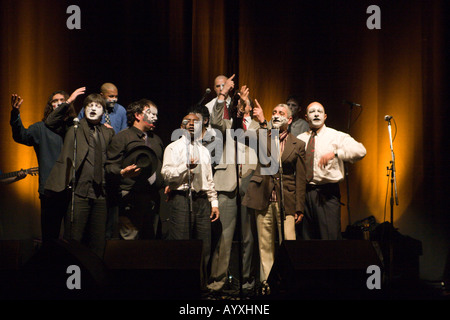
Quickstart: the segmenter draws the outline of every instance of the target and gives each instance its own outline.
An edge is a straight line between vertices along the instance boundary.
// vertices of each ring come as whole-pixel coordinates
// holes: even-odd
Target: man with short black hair
[[[153,131],[156,125],[158,112],[156,104],[145,98],[130,104],[127,109],[127,123],[129,127],[115,135],[107,151],[108,158],[105,168],[109,184],[116,188],[120,194],[119,204],[119,232],[121,239],[129,240],[148,239],[154,239],[159,236],[159,214],[160,198],[159,191],[163,186],[163,179],[161,175],[161,169],[164,147],[162,141]],[[136,153],[137,158],[131,159],[131,163],[124,165],[126,161],[137,148],[142,148],[141,153]],[[140,165],[138,157],[150,157],[148,164]]]

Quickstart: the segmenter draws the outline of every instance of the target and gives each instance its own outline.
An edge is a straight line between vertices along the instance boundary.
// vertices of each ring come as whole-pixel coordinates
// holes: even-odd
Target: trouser
[[[64,238],[68,240],[75,240],[85,244],[92,251],[100,257],[103,258],[106,242],[105,234],[106,230],[106,220],[107,210],[105,198],[101,198],[93,199],[80,197],[76,195],[74,197],[74,205],[73,216],[71,210],[71,206],[69,206],[65,219],[65,223]],[[72,217],[74,221],[70,221]]]
[[[274,262],[275,256],[275,242],[278,231],[278,237],[280,244],[282,241],[281,236],[281,228],[280,211],[278,202],[270,202],[270,203],[267,209],[262,211],[256,210],[256,221],[258,236],[258,240],[260,260],[260,281],[263,282],[267,280]],[[286,240],[296,240],[295,227],[295,218],[291,215],[286,215],[284,222],[284,235]]]
[[[314,185],[307,185],[304,217],[302,221],[302,235],[305,240],[315,239],[330,240],[341,240],[342,238],[341,232],[340,193],[339,184],[333,183],[334,184]]]
[[[211,278],[214,282],[210,285],[212,290],[218,290],[222,288],[226,280],[230,262],[230,258],[237,220],[237,211],[236,198],[237,196],[235,192],[219,192],[218,201],[219,201],[220,219],[222,226],[222,232],[217,246],[212,257]],[[254,250],[254,239],[255,231],[253,210],[241,205],[241,224],[242,262],[242,275],[243,283],[250,282],[255,273],[253,264]]]
[[[119,229],[120,237],[125,240],[152,239],[156,238],[157,223],[159,220],[159,205],[160,197],[158,192],[147,192],[121,191],[121,200],[119,214]]]
[[[40,193],[41,219],[41,225],[42,241],[45,242],[49,240],[59,239],[60,235],[62,221],[68,209],[70,201],[70,193],[66,191],[63,191],[52,196],[48,196]]]
[[[206,287],[207,273],[207,268],[210,257],[211,245],[211,218],[210,220],[211,208],[210,203],[207,198],[206,194],[193,196],[193,204],[191,213],[189,209],[189,200],[184,192],[173,192],[169,201],[170,214],[169,212],[169,231],[168,240],[184,240],[195,239],[202,240],[201,284],[202,289]]]

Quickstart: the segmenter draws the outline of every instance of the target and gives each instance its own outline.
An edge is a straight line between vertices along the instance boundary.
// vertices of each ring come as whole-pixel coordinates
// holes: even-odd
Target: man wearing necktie
[[[68,240],[74,240],[84,243],[96,254],[102,258],[104,253],[105,245],[105,234],[107,210],[104,171],[104,164],[106,160],[106,149],[114,134],[114,130],[106,127],[100,123],[106,104],[104,99],[98,94],[90,94],[84,101],[85,117],[75,126],[70,127],[67,132],[61,154],[51,172],[45,186],[46,192],[60,192],[70,187],[73,193],[73,203],[69,207],[65,218],[64,233],[64,238]],[[75,175],[73,171],[73,162],[75,162]],[[74,160],[74,149],[76,153]]]
[[[126,110],[123,106],[118,103],[118,90],[116,86],[112,83],[103,83],[100,89],[100,95],[105,99],[106,103],[106,108],[101,120],[101,123],[111,128],[113,128],[116,134],[121,131],[127,128],[127,121]],[[79,120],[83,118],[85,113],[82,107],[78,116]]]
[[[209,112],[211,116],[213,112],[213,108],[216,103],[217,100],[221,100],[226,102],[225,103],[223,115],[223,119],[230,119],[230,117],[229,110],[231,102],[231,98],[229,95],[229,90],[223,91],[223,89],[227,81],[229,82],[232,81],[235,76],[234,74],[229,78],[223,75],[219,75],[215,78],[214,83],[214,90],[217,96],[209,102],[206,105],[209,111]]]
[[[279,243],[285,240],[296,240],[295,225],[302,220],[304,210],[305,182],[305,143],[288,132],[288,127],[292,120],[291,112],[288,106],[284,104],[279,104],[272,111],[272,130],[258,129],[258,164],[249,184],[242,204],[255,210],[260,260],[260,279],[264,293],[268,288],[267,282],[275,257],[275,244],[278,232]],[[255,100],[256,105],[253,111],[256,115],[261,126],[267,126],[260,104]],[[268,163],[261,157],[262,153],[270,158]]]
[[[362,159],[366,154],[366,149],[362,144],[354,140],[349,134],[327,127],[325,121],[327,117],[324,107],[319,102],[313,102],[307,106],[305,117],[310,126],[310,130],[299,135],[298,138],[306,143],[307,184],[306,203],[302,229],[302,235],[305,240],[313,239],[334,240],[342,239],[341,231],[340,198],[339,184],[344,178],[344,160],[353,163]]]

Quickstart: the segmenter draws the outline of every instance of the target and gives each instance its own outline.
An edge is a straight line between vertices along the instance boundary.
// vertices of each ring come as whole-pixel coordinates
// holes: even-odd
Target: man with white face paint
[[[127,121],[126,110],[123,106],[118,103],[118,89],[114,84],[110,83],[103,83],[100,89],[100,95],[104,98],[106,102],[106,106],[105,111],[101,119],[101,123],[113,128],[116,134],[122,130],[127,128]],[[85,115],[84,108],[82,108],[79,113],[78,118],[82,119]]]
[[[362,159],[366,154],[366,149],[362,144],[354,140],[349,134],[328,127],[324,124],[327,117],[323,105],[317,102],[313,102],[307,106],[305,117],[311,129],[297,137],[306,143],[307,185],[305,214],[302,229],[303,238],[307,240],[312,239],[335,240],[342,239],[341,231],[340,196],[339,184],[344,178],[344,160],[353,163]]]
[[[207,267],[209,262],[211,250],[211,223],[219,218],[218,202],[212,174],[211,159],[208,149],[202,145],[202,120],[197,113],[191,112],[183,118],[180,131],[181,137],[168,145],[164,153],[162,172],[165,182],[170,190],[168,203],[170,208],[169,215],[169,240],[182,240],[197,239],[202,240],[203,248],[202,252],[201,279],[201,287],[205,290],[207,279]],[[190,190],[192,197],[188,196]],[[176,138],[180,136],[175,134]]]
[[[127,121],[129,127],[115,135],[107,151],[108,159],[105,166],[108,181],[113,193],[118,195],[116,204],[119,208],[118,225],[118,234],[121,239],[126,240],[156,239],[161,237],[161,224],[159,216],[160,202],[160,191],[165,183],[161,175],[164,146],[160,138],[154,132],[158,117],[158,110],[156,104],[146,98],[130,104],[127,109]],[[125,166],[123,164],[127,156],[135,150],[140,148],[149,149],[155,154],[156,161],[150,165],[156,167],[155,173],[149,173],[147,168],[141,167],[134,163]]]
[[[85,118],[81,119],[78,126],[73,126],[69,128],[66,134],[62,151],[51,172],[45,186],[46,192],[59,193],[71,188],[73,195],[73,207],[71,204],[65,217],[64,238],[68,240],[74,240],[85,243],[95,254],[102,258],[104,253],[105,245],[105,233],[107,212],[104,167],[106,159],[106,149],[114,134],[114,130],[105,126],[100,123],[106,103],[99,94],[90,94],[84,101]],[[75,174],[73,170],[73,162],[75,162]],[[76,153],[74,160],[74,149]]]
[[[272,161],[276,162],[276,171],[267,175],[263,169],[273,166],[262,162],[260,149],[258,153],[258,164],[249,184],[245,195],[242,204],[255,210],[260,260],[260,279],[264,294],[268,289],[267,280],[275,258],[275,243],[277,232],[280,240],[296,240],[295,225],[302,220],[304,208],[305,182],[305,144],[288,132],[288,127],[292,120],[292,116],[289,107],[284,104],[279,104],[272,110],[272,129],[268,130],[264,129],[258,129],[259,148],[263,148],[266,155],[270,156]],[[266,124],[260,104],[255,100],[256,105],[253,111],[261,125]],[[261,132],[267,132],[267,135],[262,135]],[[283,222],[280,216],[284,217]]]

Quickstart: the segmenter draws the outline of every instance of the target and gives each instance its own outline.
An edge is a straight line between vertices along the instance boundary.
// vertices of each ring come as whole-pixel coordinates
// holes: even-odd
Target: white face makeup
[[[288,123],[288,119],[285,116],[275,115],[272,118],[272,125],[274,129],[278,129],[284,125]]]
[[[143,120],[150,126],[150,130],[154,130],[156,122],[157,122],[158,118],[158,109],[153,106],[148,107],[150,108],[146,108],[143,112],[143,116],[144,114]]]
[[[58,107],[58,106],[64,102],[65,102],[65,99],[63,95],[61,94],[55,94],[52,99],[51,104],[53,108],[53,110]]]
[[[275,107],[272,113],[272,117],[271,122],[272,120],[272,126],[274,129],[287,128],[288,123],[289,125],[289,119],[291,118],[287,118],[287,113],[284,107],[276,106],[278,107]]]
[[[102,105],[96,102],[90,102],[85,108],[85,115],[87,119],[93,122],[100,121],[104,111]]]
[[[321,104],[317,103],[314,103],[309,106],[308,107],[306,115],[306,119],[312,128],[317,128],[315,129],[321,128],[324,124],[327,116],[326,116],[324,108]]]

